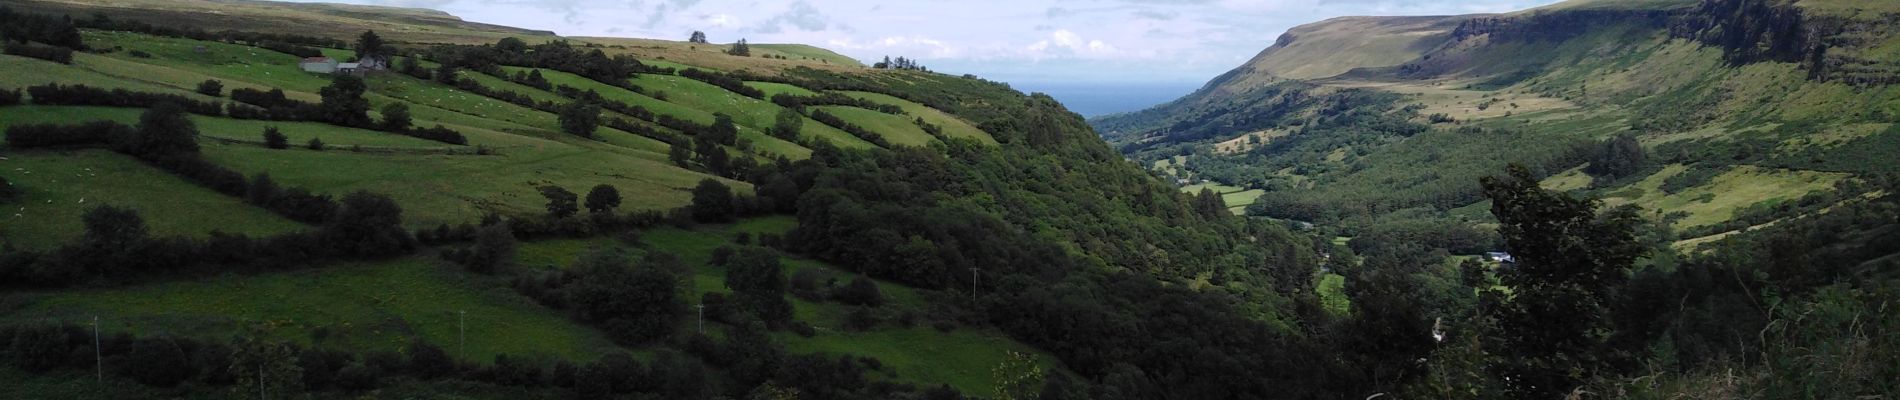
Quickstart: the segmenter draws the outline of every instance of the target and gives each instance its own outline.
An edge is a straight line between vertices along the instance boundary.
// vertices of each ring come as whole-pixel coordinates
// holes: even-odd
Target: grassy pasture
[[[1736,211],[1756,204],[1795,200],[1810,192],[1831,190],[1835,182],[1846,178],[1847,174],[1807,171],[1770,169],[1752,166],[1739,166],[1715,177],[1706,184],[1666,194],[1660,188],[1665,179],[1687,170],[1687,166],[1671,165],[1658,172],[1621,190],[1605,195],[1605,204],[1612,205],[1634,203],[1649,209],[1666,213],[1683,212],[1689,215],[1677,224],[1686,228],[1720,223],[1731,218]]]
[[[238,199],[205,189],[129,157],[105,150],[33,151],[10,150],[0,154],[0,174],[23,193],[17,200],[0,204],[0,243],[9,243],[25,249],[49,249],[68,242],[83,232],[81,215],[97,205],[106,204],[138,210],[152,234],[161,236],[182,235],[201,237],[213,230],[258,236],[303,229],[304,225],[285,219],[260,208],[248,206]]]
[[[199,129],[201,136],[261,144],[263,130],[268,127],[276,127],[289,138],[290,145],[300,146],[312,138],[318,138],[328,145],[342,147],[357,145],[368,147],[420,149],[459,148],[464,147],[391,133],[335,126],[321,123],[305,122],[240,120],[191,114],[191,119]],[[0,107],[0,129],[18,124],[46,123],[67,124],[96,120],[111,120],[135,126],[145,109],[84,106],[28,106]]]
[[[846,121],[860,126],[882,137],[892,145],[915,146],[924,146],[939,140],[924,131],[907,117],[892,115],[861,108],[842,106],[821,106],[812,108],[826,111]]]
[[[942,127],[944,133],[947,137],[970,139],[993,145],[998,143],[989,134],[960,118],[922,104],[884,94],[867,92],[845,91],[846,95],[883,104],[896,105],[915,118],[921,118],[926,122]]]
[[[214,162],[248,174],[268,172],[281,184],[299,186],[321,193],[342,194],[359,189],[388,194],[404,207],[406,226],[417,227],[473,222],[489,212],[517,215],[538,215],[544,212],[545,199],[537,192],[539,186],[556,185],[581,194],[596,184],[615,184],[624,199],[620,211],[669,209],[689,203],[689,189],[707,176],[664,163],[618,153],[561,146],[513,150],[490,156],[456,155],[391,155],[334,151],[276,151],[253,146],[206,145],[205,153]],[[728,180],[726,184],[748,190],[750,185]]]
[[[486,363],[497,354],[554,356],[584,362],[616,346],[598,332],[576,324],[512,292],[503,281],[463,272],[459,267],[418,257],[379,262],[349,263],[316,269],[248,276],[230,275],[194,281],[166,282],[119,288],[16,294],[8,299],[17,306],[0,319],[15,322],[86,322],[98,315],[106,332],[165,333],[219,342],[258,327],[274,339],[354,351],[398,351],[415,339],[431,342],[466,361]],[[458,316],[466,311],[466,351],[458,350]]]
[[[987,330],[960,329],[949,332],[938,332],[927,326],[904,327],[884,326],[867,332],[848,332],[840,327],[850,307],[830,302],[812,302],[793,298],[796,319],[813,325],[820,332],[809,339],[784,331],[773,336],[794,353],[852,354],[878,358],[895,375],[891,379],[928,385],[947,384],[967,393],[987,393],[991,384],[990,369],[1001,362],[1008,351],[1042,354],[998,332]],[[689,302],[708,292],[729,293],[724,284],[725,270],[707,265],[714,249],[731,244],[734,234],[784,233],[797,223],[791,216],[776,216],[747,219],[731,225],[703,225],[693,229],[657,228],[642,233],[642,240],[650,250],[667,252],[678,256],[696,271],[689,285]],[[522,244],[516,263],[529,267],[566,267],[591,248],[630,248],[626,244],[608,238],[548,240]],[[880,290],[893,301],[885,307],[920,307],[924,304],[923,293],[895,283],[879,281]],[[789,257],[781,259],[788,275],[807,268],[823,269],[842,279],[850,279],[852,273],[818,261]],[[1053,358],[1044,354],[1045,368],[1055,369]]]
[[[818,94],[815,91],[794,85],[772,82],[747,81],[746,85],[760,90],[765,93],[765,97],[768,99],[780,94],[785,94],[797,96],[814,96]]]

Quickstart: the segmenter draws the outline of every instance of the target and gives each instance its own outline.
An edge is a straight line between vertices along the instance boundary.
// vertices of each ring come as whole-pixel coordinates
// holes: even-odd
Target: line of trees
[[[909,115],[902,108],[894,105],[886,104],[832,92],[822,92],[814,96],[802,96],[790,94],[779,94],[772,96],[771,101],[779,106],[803,110],[807,107],[816,106],[847,106],[867,109],[894,115]]]

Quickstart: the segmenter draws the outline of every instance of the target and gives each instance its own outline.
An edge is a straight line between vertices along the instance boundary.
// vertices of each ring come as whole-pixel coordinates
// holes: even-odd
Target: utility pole
[[[703,334],[703,321],[704,311],[705,305],[702,303],[695,305],[698,310],[698,331]]]
[[[461,309],[458,313],[458,357],[466,359],[466,349],[465,340],[466,336],[465,321],[466,311]]]
[[[969,268],[972,272],[972,287],[971,296],[974,298],[977,294],[979,277],[978,273],[980,269],[975,267]]]
[[[99,318],[95,315],[93,319],[93,324],[95,336],[95,355],[97,379],[101,384],[103,381],[103,367],[100,336]]]
[[[264,374],[264,368],[263,368],[265,361],[260,358],[258,365],[258,384],[260,400],[266,400]]]

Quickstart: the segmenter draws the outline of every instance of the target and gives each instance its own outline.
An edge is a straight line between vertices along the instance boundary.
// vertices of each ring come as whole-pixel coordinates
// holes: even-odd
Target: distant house
[[[353,63],[343,63],[337,64],[334,74],[345,74],[361,76],[367,71],[360,63],[351,62]]]
[[[330,74],[336,72],[339,66],[337,61],[329,57],[310,57],[302,60],[299,64],[302,70],[313,73]]]
[[[1503,263],[1515,263],[1514,257],[1510,254],[1506,252],[1486,252],[1484,258],[1488,261]]]

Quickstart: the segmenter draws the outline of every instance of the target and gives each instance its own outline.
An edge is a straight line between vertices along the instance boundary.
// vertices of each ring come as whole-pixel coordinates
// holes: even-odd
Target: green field
[[[746,85],[760,90],[765,93],[765,98],[770,99],[774,96],[781,94],[785,94],[797,96],[816,96],[818,93],[809,89],[793,85],[773,82],[769,82],[747,81]]]
[[[750,48],[755,52],[755,56],[771,55],[775,54],[782,55],[795,60],[800,59],[809,59],[837,65],[856,66],[863,65],[857,60],[822,48],[801,44],[749,44]]]
[[[378,148],[409,149],[451,149],[464,147],[391,133],[335,126],[322,123],[244,120],[193,115],[191,118],[199,130],[201,136],[257,144],[263,144],[262,133],[268,127],[276,127],[295,145],[301,145],[313,138],[319,138],[328,145],[342,147],[354,145]],[[68,124],[94,120],[111,120],[134,126],[145,109],[80,106],[33,106],[0,107],[0,129],[19,124]]]
[[[945,135],[949,137],[971,139],[984,143],[993,145],[997,143],[992,136],[964,120],[939,110],[911,101],[884,94],[867,92],[847,91],[841,93],[854,97],[878,103],[898,106],[913,118],[921,118],[926,122],[936,125],[942,128]]]
[[[389,195],[405,208],[404,221],[410,227],[433,227],[438,224],[457,224],[475,221],[490,212],[518,215],[541,215],[546,201],[536,188],[553,184],[581,194],[596,184],[615,184],[623,199],[621,211],[671,209],[689,202],[689,189],[707,176],[683,170],[662,162],[598,151],[553,145],[541,150],[521,149],[494,156],[454,155],[387,155],[338,151],[275,151],[252,146],[211,145],[204,151],[213,162],[250,174],[269,172],[280,184],[303,187],[319,193],[341,194],[362,189]],[[749,185],[727,180],[726,184],[749,191]]]
[[[894,380],[930,385],[948,384],[968,394],[987,393],[991,387],[990,369],[1001,362],[1009,350],[1037,354],[1041,353],[996,331],[959,329],[944,334],[922,324],[912,327],[885,326],[866,332],[850,332],[842,329],[844,317],[851,308],[837,303],[807,301],[793,297],[796,318],[817,328],[818,334],[809,338],[786,332],[777,333],[773,337],[795,353],[817,353],[852,354],[877,358],[895,374]],[[658,228],[642,232],[642,241],[649,250],[666,252],[678,256],[696,271],[689,286],[689,301],[696,301],[702,293],[729,293],[724,284],[725,270],[707,265],[714,249],[732,244],[733,235],[742,232],[755,236],[760,233],[782,234],[797,223],[791,216],[751,218],[732,225],[705,225],[692,229]],[[571,264],[582,254],[593,249],[611,248],[626,251],[639,251],[624,243],[608,238],[550,240],[524,243],[517,256],[517,264],[533,268],[546,267],[561,268]],[[911,288],[888,282],[878,281],[879,289],[892,301],[886,306],[920,310],[926,305],[922,294]],[[788,275],[806,268],[823,269],[842,279],[855,274],[818,261],[788,257],[782,259]],[[1043,354],[1044,367],[1054,369],[1053,357]]]
[[[1633,203],[1665,213],[1683,212],[1689,215],[1677,225],[1685,228],[1716,224],[1731,219],[1736,211],[1757,204],[1794,200],[1810,192],[1831,190],[1835,182],[1846,178],[1847,174],[1771,169],[1748,166],[1740,166],[1715,177],[1706,184],[1666,194],[1661,189],[1664,180],[1687,169],[1681,165],[1670,165],[1653,175],[1605,197],[1605,203],[1611,205]]]
[[[398,351],[416,339],[426,340],[467,361],[486,363],[496,354],[553,356],[585,362],[616,346],[598,332],[573,323],[519,295],[496,279],[465,273],[457,266],[416,257],[375,263],[350,263],[292,272],[245,276],[224,276],[194,281],[159,283],[119,288],[8,295],[8,303],[14,306],[0,319],[16,322],[89,324],[92,317],[99,317],[106,332],[166,333],[220,342],[256,328],[279,340],[356,351]],[[466,350],[458,349],[458,323],[466,323]]]
[[[701,124],[712,124],[715,120],[714,112],[685,103],[686,99],[675,99],[673,92],[668,92],[666,101],[569,73],[540,69],[543,76],[553,84],[574,87],[578,89],[595,91],[607,99],[641,107],[660,115],[667,115]],[[741,124],[741,137],[753,141],[763,150],[786,155],[795,159],[801,159],[809,155],[809,150],[792,143],[764,135],[761,130],[770,126],[770,119],[763,126],[749,126],[745,121],[739,121],[735,114],[735,123]],[[866,148],[875,147],[844,132],[807,119],[801,134],[808,137],[825,138],[845,148]],[[716,87],[710,87],[728,95],[755,102],[758,100],[743,97]],[[528,68],[503,67],[509,73],[532,70]],[[649,87],[647,94],[658,94]]]
[[[265,235],[301,229],[303,225],[194,184],[126,156],[104,150],[36,151],[8,151],[0,154],[0,174],[23,193],[18,200],[0,205],[0,242],[13,244],[25,249],[48,249],[68,242],[84,231],[80,215],[98,205],[105,204],[138,210],[153,234],[203,236],[213,230],[252,235]]]
[[[912,146],[924,146],[939,140],[924,131],[909,118],[856,107],[838,106],[818,106],[811,109],[823,110],[848,122],[862,127],[880,136],[893,145]]]

